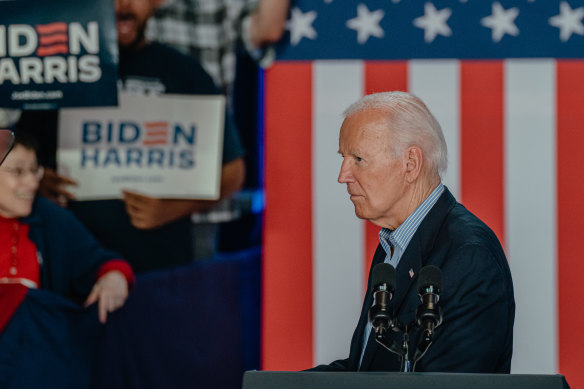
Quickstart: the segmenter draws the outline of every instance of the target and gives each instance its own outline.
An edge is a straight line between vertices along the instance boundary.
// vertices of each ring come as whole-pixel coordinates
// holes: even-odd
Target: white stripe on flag
[[[555,68],[553,60],[508,60],[505,69],[505,92],[506,132],[505,143],[506,233],[507,251],[514,280],[516,309],[512,370],[516,373],[528,373],[551,374],[556,372],[557,363],[556,250],[556,191],[555,91]]]
[[[338,155],[338,138],[344,109],[363,95],[363,63],[359,61],[316,61],[313,66],[313,183],[313,214],[314,238],[313,242],[314,296],[314,360],[316,364],[327,363],[347,354],[348,346],[359,316],[362,300],[362,261],[364,249],[362,222],[356,217],[345,186],[336,183],[342,159]]]
[[[448,168],[443,178],[443,182],[458,200],[460,196],[460,91],[459,62],[455,60],[411,60],[409,64],[409,72],[408,87],[410,92],[422,99],[441,125],[446,141],[448,149]]]

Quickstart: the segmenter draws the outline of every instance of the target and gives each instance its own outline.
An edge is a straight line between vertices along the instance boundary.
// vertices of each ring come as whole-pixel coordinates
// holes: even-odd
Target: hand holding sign
[[[193,208],[197,202],[196,200],[188,200],[166,199],[154,198],[134,192],[127,191],[123,191],[123,201],[125,202],[126,210],[133,226],[139,229],[153,229],[174,221],[191,214]]]
[[[43,177],[40,183],[39,190],[39,194],[56,202],[62,206],[66,205],[68,200],[75,200],[75,195],[64,187],[66,186],[77,186],[77,182],[65,176],[57,174],[53,169],[45,168]]]
[[[128,215],[133,226],[140,229],[151,229],[159,227],[171,222],[190,215],[191,213],[207,211],[213,207],[218,202],[213,200],[169,199],[154,198],[141,194],[123,189],[122,193]],[[243,159],[239,158],[224,165],[221,171],[221,198],[229,196],[241,188],[245,174],[245,168]]]

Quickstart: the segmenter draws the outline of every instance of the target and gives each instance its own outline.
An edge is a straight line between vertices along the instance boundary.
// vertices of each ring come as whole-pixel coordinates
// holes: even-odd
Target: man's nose
[[[352,177],[350,169],[349,161],[345,159],[342,163],[340,171],[338,177],[338,182],[341,183],[347,183],[351,181]]]

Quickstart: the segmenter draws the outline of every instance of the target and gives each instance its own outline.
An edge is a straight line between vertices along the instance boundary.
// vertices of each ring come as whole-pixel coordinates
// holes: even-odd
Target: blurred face
[[[118,38],[118,43],[121,50],[131,50],[139,48],[145,44],[145,30],[147,21],[154,9],[154,0],[116,0],[116,23]]]
[[[5,157],[11,148],[13,144],[14,138],[13,132],[11,130],[5,129],[0,129],[0,166],[4,160]]]
[[[40,176],[43,170],[38,167],[36,156],[34,151],[17,144],[7,156],[4,162],[0,168],[0,215],[9,218],[16,218],[28,216],[31,212],[33,200],[39,185]]]
[[[339,145],[339,152],[343,160],[337,182],[347,184],[347,190],[354,205],[357,217],[368,220],[379,226],[391,229],[397,228],[405,219],[409,215],[403,213],[407,210],[406,189],[406,163],[405,158],[394,158],[391,151],[391,134],[389,121],[386,114],[376,110],[366,110],[357,113],[345,119],[340,130]]]

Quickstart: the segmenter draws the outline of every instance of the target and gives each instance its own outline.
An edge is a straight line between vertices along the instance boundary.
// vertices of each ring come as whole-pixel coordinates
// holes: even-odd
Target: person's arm
[[[99,320],[105,322],[108,313],[118,308],[123,304],[134,281],[134,274],[130,266],[118,253],[105,249],[70,211],[59,206],[40,196],[35,200],[35,217],[40,218],[42,228],[36,228],[34,243],[40,242],[43,252],[43,270],[49,278],[50,289],[77,302],[84,302],[86,306],[98,301]]]
[[[349,359],[345,359],[341,360],[337,360],[327,365],[318,365],[312,368],[304,370],[305,371],[314,371],[319,372],[323,371],[330,372],[347,371],[351,371],[348,366],[349,366]]]
[[[193,213],[206,211],[214,207],[220,200],[230,196],[241,188],[243,184],[245,176],[245,167],[243,158],[238,158],[223,165],[221,173],[221,192],[219,200],[193,200],[171,199],[162,199],[154,198],[133,192],[125,191],[123,193],[127,211],[133,226],[140,229],[153,229],[188,216]]]
[[[104,324],[107,320],[107,315],[123,306],[128,296],[130,290],[133,286],[135,282],[135,276],[131,267],[125,260],[117,259],[113,259],[104,263],[100,268],[98,272],[98,278],[84,304],[86,307],[96,302],[98,303],[97,309],[99,321]]]
[[[290,4],[290,0],[260,0],[257,9],[250,14],[249,37],[252,43],[255,47],[259,47],[263,45],[279,41],[283,33]]]
[[[109,271],[98,279],[91,291],[84,304],[85,307],[97,302],[98,318],[101,323],[105,323],[107,320],[107,315],[112,312],[123,306],[128,296],[129,290],[129,285],[126,277],[121,271]]]

